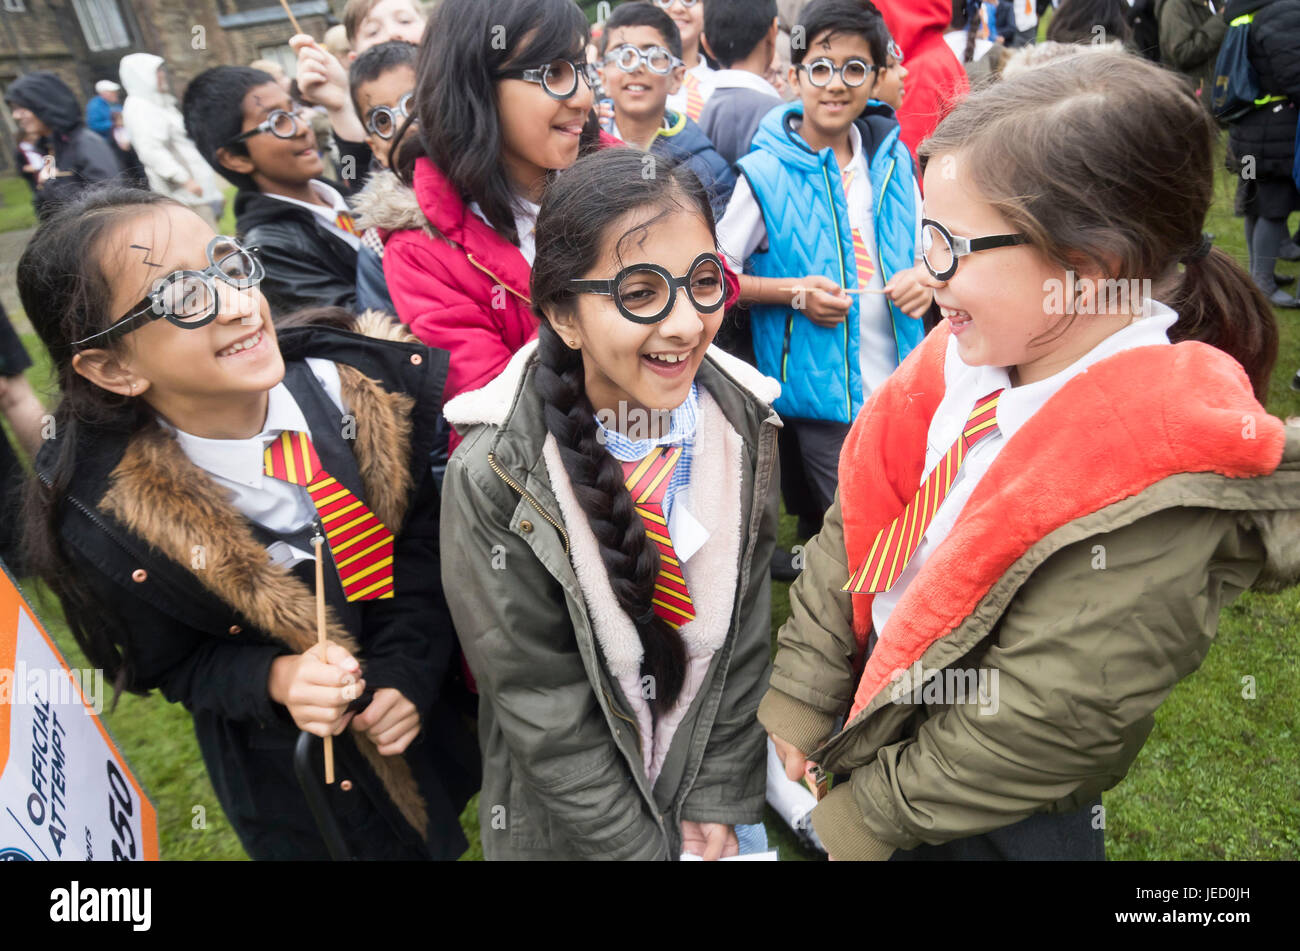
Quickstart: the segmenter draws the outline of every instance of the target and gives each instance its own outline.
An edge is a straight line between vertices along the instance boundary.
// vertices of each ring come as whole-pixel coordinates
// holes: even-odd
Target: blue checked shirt
[[[681,446],[682,453],[670,479],[664,501],[664,516],[670,519],[675,495],[689,484],[695,432],[697,427],[699,406],[697,385],[693,383],[685,401],[671,412],[669,432],[658,439],[631,439],[615,430],[607,429],[597,417],[599,435],[608,451],[622,463],[640,461],[657,446]]]

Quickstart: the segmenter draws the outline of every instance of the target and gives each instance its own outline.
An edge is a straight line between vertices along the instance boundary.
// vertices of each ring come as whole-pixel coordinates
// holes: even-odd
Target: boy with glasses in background
[[[730,165],[715,149],[711,141],[690,117],[668,106],[672,93],[680,87],[684,73],[681,38],[675,23],[661,8],[652,3],[640,2],[619,5],[607,23],[598,45],[602,64],[602,85],[612,102],[613,116],[606,130],[632,146],[688,165],[709,192],[715,218],[721,219],[736,182]]]
[[[840,448],[867,395],[883,383],[924,336],[922,318],[933,297],[916,272],[921,201],[910,153],[902,143],[892,109],[875,100],[891,38],[878,11],[851,0],[817,0],[806,8],[798,24],[807,42],[793,46],[789,82],[800,98],[765,115],[751,150],[737,165],[741,174],[726,215],[718,227],[719,246],[740,276],[740,303],[748,304],[757,368],[781,382],[782,393],[773,405],[785,423],[779,438],[783,490],[787,511],[798,516],[801,536],[815,535],[837,492]],[[808,817],[816,801],[808,791],[786,779],[774,754],[769,757],[768,801],[800,835],[811,838]]]
[[[361,241],[348,205],[335,187],[318,178],[325,168],[308,121],[269,74],[244,67],[219,66],[199,74],[187,88],[182,107],[187,132],[206,161],[240,189],[235,199],[236,226],[248,245],[259,247],[267,273],[262,289],[276,315],[311,305],[335,305],[354,311],[357,304],[357,256]]]
[[[398,183],[390,170],[391,150],[403,125],[414,112],[415,64],[418,48],[411,43],[395,40],[371,47],[353,61],[349,74],[349,84],[354,108],[366,131],[366,144],[372,156],[365,172],[366,184],[351,200],[361,219],[360,209],[373,201],[383,202]],[[361,246],[358,252],[357,281],[358,308],[381,310],[390,314],[396,314],[383,274],[383,236],[377,228],[361,226]]]

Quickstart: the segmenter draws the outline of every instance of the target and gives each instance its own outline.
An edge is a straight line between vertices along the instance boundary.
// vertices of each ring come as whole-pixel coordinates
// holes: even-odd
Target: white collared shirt
[[[541,205],[535,205],[527,199],[515,198],[515,230],[519,237],[519,252],[527,262],[530,269],[533,265],[533,260],[537,255],[537,213],[542,209]],[[493,226],[476,201],[471,201],[468,208],[488,227]]]
[[[698,80],[698,91],[703,102],[707,101],[715,87],[714,78],[722,71],[715,70],[708,66],[707,62],[701,57],[700,61],[695,67],[686,69],[686,73]],[[683,116],[687,114],[687,97],[688,89],[684,79],[678,92],[667,96],[666,109]]]
[[[859,358],[864,398],[884,382],[898,365],[897,346],[894,335],[892,318],[885,296],[878,294],[859,295]],[[733,271],[742,272],[745,261],[766,244],[768,236],[763,212],[750,187],[746,176],[740,175],[723,219],[716,225],[719,246]],[[852,157],[840,174],[852,173],[846,195],[850,226],[860,234],[874,266],[871,278],[864,284],[867,289],[884,289],[884,280],[876,238],[873,191],[868,161],[859,129],[854,125],[848,130]],[[920,251],[920,216],[918,212],[914,254]],[[918,189],[914,189],[915,207],[919,210],[923,202]],[[786,275],[793,280],[807,275]],[[825,275],[837,279],[838,275]]]
[[[1009,439],[1071,379],[1089,367],[1117,353],[1137,347],[1170,344],[1166,331],[1177,321],[1177,314],[1166,305],[1150,299],[1143,299],[1144,316],[1106,338],[1070,366],[1045,379],[1013,388],[1006,367],[967,366],[958,355],[956,336],[949,339],[945,360],[945,394],[930,423],[923,480],[938,465],[961,433],[976,402],[999,388],[1003,389],[996,411],[997,426],[970,450],[909,563],[893,587],[873,598],[872,618],[877,637],[882,634],[897,603],[926,562],[952,530],[964,506]]]
[[[535,227],[540,205],[516,196],[514,207],[514,221],[519,240],[519,250],[531,268],[535,258]],[[485,223],[492,227],[478,202],[472,202],[468,208]]]
[[[230,501],[240,513],[270,531],[284,533],[299,531],[311,523],[317,513],[306,488],[264,475],[264,452],[272,440],[284,431],[310,432],[305,416],[285,384],[281,382],[268,391],[267,416],[261,432],[249,439],[212,439],[196,436],[176,428],[160,418],[160,423],[173,432],[182,450],[191,462],[208,473],[217,484],[228,491]],[[307,357],[306,362],[333,403],[343,412],[347,412],[343,402],[338,368],[331,360]],[[277,541],[267,549],[274,563],[291,566],[305,560],[313,560],[313,554]]]
[[[781,99],[779,91],[763,77],[747,70],[730,69],[708,71],[707,77],[700,77],[706,79],[710,86],[710,92],[723,88],[743,88],[758,92]]]
[[[310,184],[313,190],[328,206],[309,203],[278,194],[264,193],[269,197],[305,208],[320,216],[334,233],[345,240],[355,250],[359,250],[361,242],[358,236],[337,226],[337,217],[339,213],[351,213],[349,206],[339,192],[324,182],[313,180]]]

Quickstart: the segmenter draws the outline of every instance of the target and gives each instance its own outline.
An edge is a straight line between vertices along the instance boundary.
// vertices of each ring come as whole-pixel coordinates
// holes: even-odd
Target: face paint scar
[[[161,268],[162,265],[149,260],[149,255],[152,249],[146,246],[136,244],[132,244],[128,246],[133,249],[138,249],[144,251],[145,253],[142,257],[142,263],[154,268]]]

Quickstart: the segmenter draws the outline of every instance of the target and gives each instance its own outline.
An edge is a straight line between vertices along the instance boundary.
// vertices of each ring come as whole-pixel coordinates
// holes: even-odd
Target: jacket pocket
[[[512,845],[524,848],[532,848],[549,849],[551,842],[550,825],[545,812],[537,803],[533,802],[524,783],[519,780],[512,764],[512,768],[509,783],[508,823]]]

